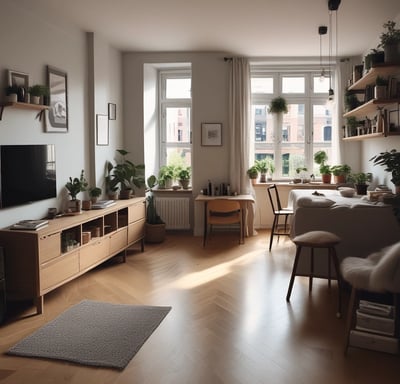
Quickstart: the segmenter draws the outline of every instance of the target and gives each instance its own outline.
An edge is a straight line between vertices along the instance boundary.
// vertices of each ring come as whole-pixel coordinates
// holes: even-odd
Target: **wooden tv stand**
[[[122,252],[135,243],[141,242],[141,250],[144,251],[145,205],[145,197],[140,197],[127,200],[117,200],[115,205],[104,209],[84,211],[80,214],[71,216],[63,216],[49,221],[49,225],[39,230],[12,230],[8,228],[0,230],[0,245],[4,247],[6,263],[6,276],[7,282],[6,291],[7,299],[11,301],[33,299],[38,314],[43,312],[45,294],[85,273],[110,258]]]

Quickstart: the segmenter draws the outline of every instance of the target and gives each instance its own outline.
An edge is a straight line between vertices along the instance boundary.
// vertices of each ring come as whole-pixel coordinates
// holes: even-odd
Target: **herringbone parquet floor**
[[[260,384],[339,384],[400,383],[400,362],[398,356],[352,348],[346,357],[343,353],[344,319],[336,319],[337,294],[335,282],[329,290],[325,280],[315,280],[312,295],[308,295],[308,279],[296,278],[290,304],[286,303],[285,298],[294,256],[294,249],[289,240],[282,240],[278,245],[274,245],[271,253],[267,252],[268,231],[260,231],[258,235],[247,239],[244,245],[238,245],[236,234],[215,234],[204,249],[202,239],[186,234],[170,234],[162,245],[146,245],[144,254],[134,250],[129,253],[125,264],[116,259],[46,295],[43,315],[10,319],[0,329],[0,351],[4,352],[15,343],[84,298],[111,302],[152,305],[171,305],[172,310],[158,328],[146,342],[124,371],[86,367],[60,362],[0,355],[0,383],[29,383],[120,384],[129,383],[152,384]],[[344,306],[348,300],[345,294]]]

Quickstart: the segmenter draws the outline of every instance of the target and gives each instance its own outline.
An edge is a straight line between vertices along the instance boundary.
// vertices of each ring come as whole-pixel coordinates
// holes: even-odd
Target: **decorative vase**
[[[127,199],[131,198],[132,192],[132,190],[130,189],[124,189],[126,190],[121,190],[119,196],[120,199]]]
[[[90,200],[83,200],[82,203],[82,209],[85,210],[91,210],[92,206],[92,201]]]

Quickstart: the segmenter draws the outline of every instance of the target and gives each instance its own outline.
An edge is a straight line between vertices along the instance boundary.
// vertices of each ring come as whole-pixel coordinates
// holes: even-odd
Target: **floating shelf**
[[[21,102],[2,102],[4,103],[0,103],[0,120],[2,120],[2,117],[4,108],[9,107],[17,109],[34,110],[38,111],[42,111],[48,109],[49,109],[49,107],[45,105],[40,105],[27,103]]]
[[[393,76],[400,73],[400,65],[390,64],[380,64],[382,65],[377,65],[371,68],[367,74],[353,84],[348,89],[352,91],[359,91],[364,90],[366,86],[370,85],[375,83],[377,76],[384,77]]]
[[[389,105],[399,104],[400,102],[400,98],[395,98],[397,99],[372,99],[358,107],[344,114],[343,117],[347,118],[350,117],[362,117],[362,118],[371,113],[375,112],[379,109]]]

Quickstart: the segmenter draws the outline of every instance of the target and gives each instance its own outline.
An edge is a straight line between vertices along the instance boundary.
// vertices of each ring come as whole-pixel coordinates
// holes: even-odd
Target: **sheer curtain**
[[[250,183],[246,173],[249,166],[250,124],[251,108],[250,99],[251,95],[250,82],[250,65],[247,58],[232,58],[230,65],[229,123],[231,135],[230,138],[230,162],[229,177],[231,185],[231,189],[239,194],[247,194],[251,192]]]

